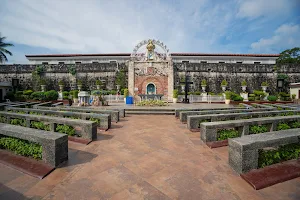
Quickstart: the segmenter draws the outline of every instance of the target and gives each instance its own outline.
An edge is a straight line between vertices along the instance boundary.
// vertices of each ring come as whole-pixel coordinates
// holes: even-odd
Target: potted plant
[[[78,90],[73,90],[72,93],[74,104],[77,104],[78,102],[78,92],[79,94]]]
[[[226,88],[228,84],[226,80],[224,79],[221,83],[222,90],[225,92]]]
[[[100,90],[102,85],[102,81],[98,80],[96,80],[96,86],[97,90]]]
[[[81,91],[82,87],[82,81],[80,80],[78,80],[77,83],[78,90]]]
[[[58,83],[60,92],[62,92],[64,88],[64,84],[62,80],[61,79]]]
[[[173,91],[173,103],[177,103],[178,99],[178,91],[179,90],[175,89]]]
[[[225,91],[225,104],[230,104],[230,101],[232,93],[231,91]]]
[[[268,83],[266,82],[262,82],[261,86],[263,91],[266,92],[268,85]]]
[[[205,80],[204,78],[201,82],[202,91],[205,92],[207,84],[206,78]]]
[[[40,82],[40,84],[42,92],[45,92],[46,90],[46,80],[45,79],[41,79]]]
[[[124,89],[124,102],[126,102],[126,97],[130,96],[129,95],[129,93],[128,89]]]
[[[244,92],[245,92],[247,87],[247,83],[246,80],[243,80],[241,84],[242,90]]]

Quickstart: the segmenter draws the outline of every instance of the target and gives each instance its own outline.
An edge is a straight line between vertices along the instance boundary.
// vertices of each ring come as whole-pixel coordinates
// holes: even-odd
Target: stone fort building
[[[120,70],[125,70],[127,77],[127,84],[130,94],[162,94],[167,98],[171,100],[173,89],[177,88],[180,89],[180,83],[182,78],[185,73],[189,74],[193,83],[190,87],[190,91],[201,91],[201,80],[206,79],[207,83],[207,91],[217,93],[221,92],[220,83],[225,79],[228,83],[228,89],[238,92],[241,91],[241,82],[246,79],[249,92],[256,89],[260,89],[260,85],[263,81],[267,81],[270,85],[269,92],[276,92],[276,87],[277,75],[281,73],[287,74],[292,82],[299,82],[300,69],[296,66],[276,66],[276,60],[280,54],[216,54],[194,53],[170,53],[166,45],[158,40],[151,39],[142,41],[136,45],[131,53],[82,54],[33,55],[25,55],[29,62],[27,65],[2,65],[0,69],[0,82],[9,82],[13,79],[19,80],[21,90],[35,87],[32,78],[32,74],[38,67],[43,69],[41,75],[46,80],[48,89],[58,89],[58,81],[63,80],[67,89],[71,89],[72,85],[79,79],[83,82],[86,89],[91,90],[96,89],[95,80],[101,80],[105,84],[107,89],[116,89],[115,82],[116,73]]]

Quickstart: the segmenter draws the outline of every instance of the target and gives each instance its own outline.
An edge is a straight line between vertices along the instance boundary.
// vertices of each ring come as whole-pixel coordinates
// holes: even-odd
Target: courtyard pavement
[[[98,132],[98,139],[87,146],[80,144],[69,142],[69,161],[42,180],[37,179],[0,164],[0,199],[6,200],[11,199],[43,199],[52,200],[69,199],[73,200],[82,199],[94,200],[103,199],[187,199],[204,200],[208,199],[215,200],[236,200],[240,199],[251,200],[285,200],[289,199],[300,200],[300,178],[289,181],[256,191],[230,169],[227,163],[228,157],[228,148],[224,147],[211,150],[199,140],[199,133],[193,133],[186,129],[186,125],[182,124],[172,116],[131,115],[114,124],[111,130],[104,132]]]

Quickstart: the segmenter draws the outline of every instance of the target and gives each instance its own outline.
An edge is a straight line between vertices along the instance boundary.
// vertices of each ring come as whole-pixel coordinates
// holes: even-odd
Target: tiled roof
[[[203,53],[171,53],[171,56],[231,56],[250,57],[277,57],[280,55],[278,54],[221,54]],[[108,53],[104,54],[48,54],[42,55],[44,54],[36,55],[24,55],[28,58],[33,57],[74,57],[93,56],[130,56],[130,53]]]

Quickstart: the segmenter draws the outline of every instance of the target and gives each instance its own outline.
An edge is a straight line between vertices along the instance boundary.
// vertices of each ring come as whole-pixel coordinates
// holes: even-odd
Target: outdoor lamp
[[[284,80],[282,79],[278,79],[277,82],[277,86],[278,88],[282,88],[283,86],[283,84]]]

